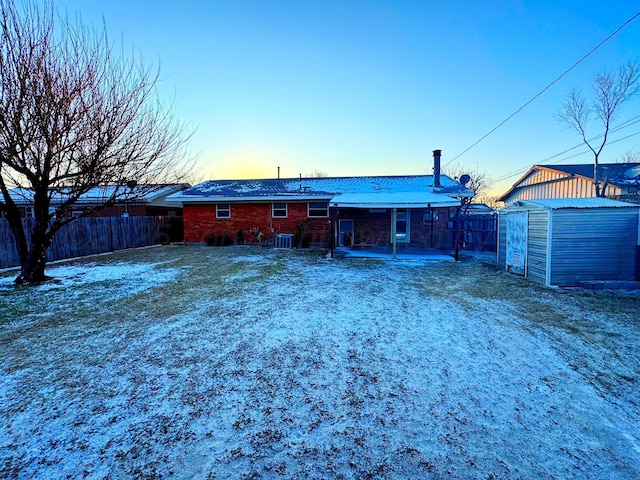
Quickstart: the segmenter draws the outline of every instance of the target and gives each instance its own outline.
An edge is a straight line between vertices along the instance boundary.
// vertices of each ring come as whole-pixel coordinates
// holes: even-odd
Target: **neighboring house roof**
[[[453,206],[461,204],[455,197],[474,195],[458,182],[444,175],[440,176],[441,188],[433,188],[433,175],[417,175],[415,176],[378,176],[274,179],[208,181],[176,194],[170,196],[168,200],[186,203],[237,202],[258,201],[282,201],[287,200],[310,201],[319,200],[330,201],[332,206],[356,206],[360,208],[393,207],[409,208],[431,204],[442,206]]]
[[[483,203],[470,203],[465,208],[465,212],[468,214],[490,214],[495,212],[495,210],[489,206]]]
[[[158,206],[175,206],[175,203],[169,203],[165,201],[168,195],[182,191],[189,187],[189,184],[164,184],[162,185],[140,185],[133,188],[129,194],[129,187],[123,186],[119,187],[122,198],[118,200],[133,204],[152,204]],[[74,205],[78,206],[99,205],[110,199],[118,187],[114,186],[103,186],[93,188],[80,196]],[[20,206],[29,205],[33,205],[33,189],[15,188],[10,190],[10,195],[16,204]],[[65,199],[64,192],[54,193],[51,199],[51,205],[61,204]]]
[[[504,208],[503,211],[520,207],[532,206],[536,206],[544,208],[548,210],[567,209],[582,209],[605,208],[639,208],[638,204],[629,203],[605,198],[595,197],[590,198],[558,198],[546,199],[524,200],[520,200],[509,206]]]
[[[607,183],[618,186],[640,185],[640,163],[599,163],[600,180],[606,179]],[[520,187],[522,182],[534,172],[542,170],[552,171],[567,177],[581,177],[593,182],[594,176],[594,166],[592,162],[587,164],[549,165],[535,165],[528,170],[509,190],[498,199],[498,201],[504,201],[510,196],[512,192]]]
[[[640,163],[600,163],[599,168],[601,179],[606,178],[609,183],[616,185],[625,185],[633,181],[637,182],[640,181]],[[566,173],[570,175],[578,175],[593,180],[594,176],[594,164],[573,164],[571,165],[562,165],[546,166],[542,165],[542,167],[548,168]]]

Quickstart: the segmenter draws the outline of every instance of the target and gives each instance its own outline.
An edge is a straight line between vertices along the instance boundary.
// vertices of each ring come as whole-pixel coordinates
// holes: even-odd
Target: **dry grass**
[[[637,439],[640,408],[636,399],[640,365],[635,339],[639,333],[639,297],[608,292],[588,293],[544,288],[497,270],[494,265],[468,256],[456,264],[326,260],[323,252],[287,252],[249,248],[202,248],[176,246],[132,251],[77,261],[67,277],[37,288],[0,286],[0,363],[4,380],[0,393],[0,476],[10,478],[457,478],[629,478],[638,475],[640,463],[623,434]]]

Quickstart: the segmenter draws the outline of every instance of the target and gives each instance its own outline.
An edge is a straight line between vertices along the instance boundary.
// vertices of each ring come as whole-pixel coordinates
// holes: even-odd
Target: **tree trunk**
[[[34,283],[43,282],[50,279],[45,275],[46,259],[46,252],[53,238],[55,231],[49,224],[49,217],[48,213],[49,205],[49,199],[47,195],[47,189],[45,185],[35,190],[34,197],[34,209],[35,223],[31,231],[31,235],[28,252],[25,260],[21,260],[21,274],[16,280],[17,283]]]
[[[32,236],[29,252],[26,258],[26,261],[21,263],[21,271],[20,276],[16,279],[16,283],[35,283],[47,281],[51,278],[45,275],[46,259],[46,252],[50,243],[51,243],[46,233],[36,231],[35,227]]]
[[[598,157],[596,154],[594,164],[594,175],[595,193],[596,197],[603,197],[605,193],[601,192],[599,180],[599,170]]]

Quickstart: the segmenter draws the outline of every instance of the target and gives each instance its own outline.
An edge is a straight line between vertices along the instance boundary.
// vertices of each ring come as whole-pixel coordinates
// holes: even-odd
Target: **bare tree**
[[[42,8],[35,0],[23,0],[20,12],[13,0],[0,0],[0,205],[13,233],[21,264],[21,271],[16,282],[37,282],[45,280],[46,250],[60,228],[76,218],[66,214],[80,197],[92,189],[101,188],[104,200],[100,208],[147,193],[160,184],[176,181],[176,173],[184,160],[187,138],[183,125],[176,123],[172,108],[159,102],[156,91],[159,71],[144,65],[140,58],[126,56],[108,40],[105,26],[100,29],[84,27],[78,19],[74,22],[55,13],[52,0],[46,0]],[[14,199],[17,192],[25,192],[33,199],[34,225],[27,236]]]
[[[609,134],[613,123],[623,104],[638,94],[640,90],[640,65],[636,61],[624,65],[615,73],[602,73],[595,76],[593,84],[593,97],[590,104],[578,89],[574,89],[569,93],[563,106],[557,115],[559,119],[577,132],[594,155],[594,180],[596,196],[604,197],[606,193],[607,181],[603,178],[599,169],[599,157],[609,139]],[[589,139],[586,132],[590,117],[594,113],[599,120],[603,129],[601,134],[593,138]]]
[[[630,149],[619,157],[618,162],[623,163],[640,163],[640,151],[635,151],[631,149]]]
[[[490,207],[495,210],[496,210],[502,207],[504,202],[499,201],[500,195],[492,195],[482,194],[477,197],[473,197],[476,203],[482,203]]]
[[[319,170],[315,170],[311,173],[306,174],[306,178],[327,178],[329,175],[325,172]]]
[[[476,167],[475,169],[469,169],[458,163],[454,163],[443,169],[443,173],[457,181],[465,180],[465,175],[469,177],[468,181],[465,183],[465,187],[474,193],[473,197],[461,197],[463,213],[468,209],[468,205],[472,203],[477,203],[481,197],[485,196],[492,185],[492,181],[486,171],[483,171]]]

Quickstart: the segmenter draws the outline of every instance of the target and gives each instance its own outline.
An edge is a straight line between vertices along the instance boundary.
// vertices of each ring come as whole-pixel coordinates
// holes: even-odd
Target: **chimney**
[[[441,188],[440,177],[441,162],[440,160],[441,154],[441,150],[434,150],[433,153],[434,162],[433,171],[433,188]]]
[[[280,166],[278,166],[277,169],[277,178],[280,179]]]

